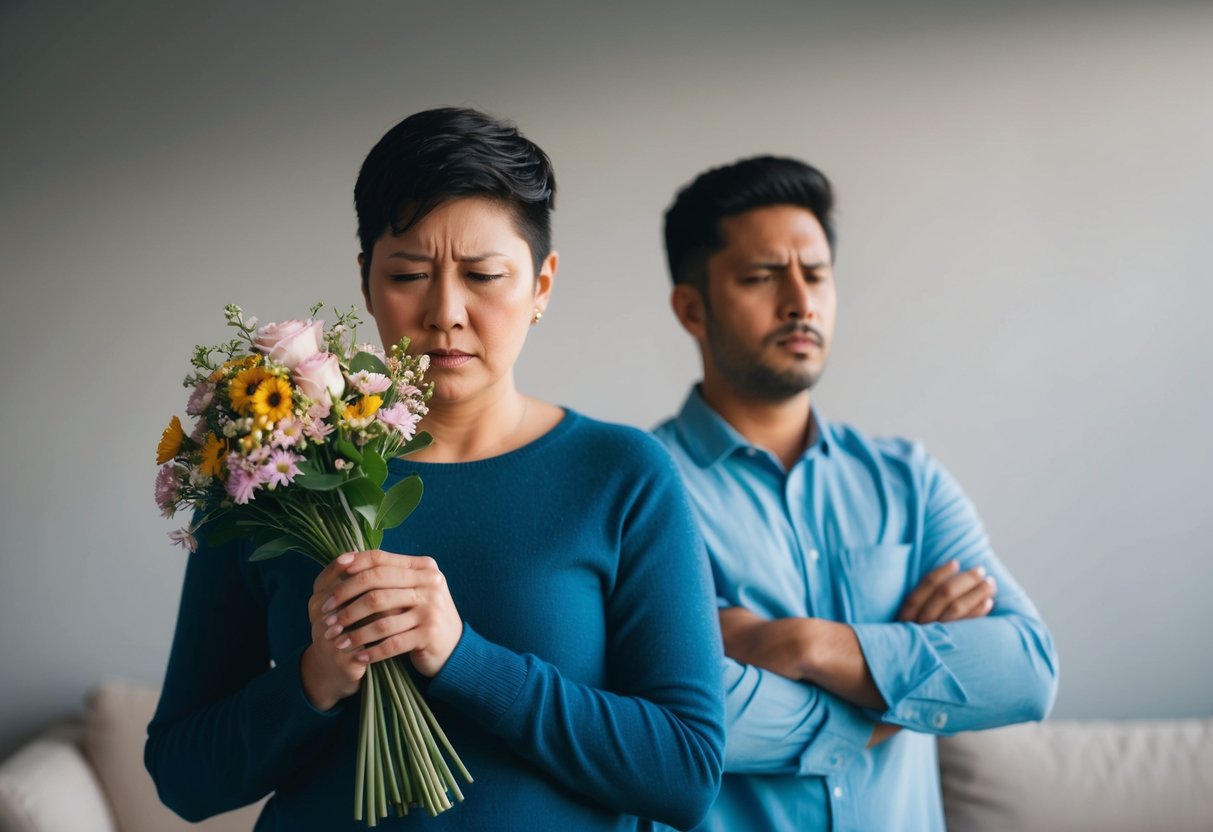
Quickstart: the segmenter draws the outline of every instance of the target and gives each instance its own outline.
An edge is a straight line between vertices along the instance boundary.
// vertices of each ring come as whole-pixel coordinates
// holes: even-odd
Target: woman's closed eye
[[[491,274],[487,273],[469,272],[468,277],[473,280],[480,282],[489,282],[500,279],[504,277],[504,273],[495,273]]]
[[[395,274],[389,275],[389,280],[392,282],[410,282],[425,278],[427,275],[424,273],[410,273],[408,274]]]

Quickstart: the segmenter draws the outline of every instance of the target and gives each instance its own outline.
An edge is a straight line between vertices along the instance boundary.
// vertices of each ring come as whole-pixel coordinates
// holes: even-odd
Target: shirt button
[[[939,729],[945,728],[948,720],[947,713],[942,711],[935,714],[932,721],[934,726]]]
[[[816,549],[812,549],[809,553],[809,557],[811,561],[816,562],[820,559],[820,552]]]
[[[748,457],[755,457],[757,454],[757,449],[750,447],[752,448],[747,448],[745,452]]]
[[[833,790],[833,794],[836,799],[841,799],[843,795],[843,790],[841,786],[836,786]]]

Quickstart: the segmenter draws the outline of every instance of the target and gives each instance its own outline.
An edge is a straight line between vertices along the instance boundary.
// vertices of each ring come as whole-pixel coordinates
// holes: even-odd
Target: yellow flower
[[[382,397],[375,395],[367,395],[346,406],[342,417],[349,422],[365,426],[378,410],[382,404]]]
[[[214,477],[222,477],[224,460],[227,454],[227,446],[225,441],[212,433],[208,433],[204,443],[200,465],[200,469],[203,474]]]
[[[173,416],[168,426],[164,431],[158,445],[157,452],[157,465],[162,465],[174,459],[180,451],[185,435],[180,421],[177,416]]]
[[[292,407],[292,393],[290,385],[285,379],[275,376],[270,376],[263,380],[252,395],[252,410],[259,419],[263,418],[268,423],[276,422],[290,414]]]
[[[250,355],[242,358],[236,358],[228,360],[220,367],[213,371],[207,380],[212,383],[218,382],[229,371],[238,368],[248,368],[258,365],[261,361],[261,357],[256,355]]]
[[[233,409],[242,414],[248,414],[252,408],[254,396],[262,382],[273,377],[267,371],[260,367],[249,367],[239,371],[229,385],[228,390]]]

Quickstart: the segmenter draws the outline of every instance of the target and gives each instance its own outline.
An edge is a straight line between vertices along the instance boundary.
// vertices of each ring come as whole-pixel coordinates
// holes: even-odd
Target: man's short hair
[[[360,170],[353,192],[363,264],[362,277],[365,288],[374,244],[384,233],[401,234],[443,203],[461,197],[479,196],[501,201],[513,214],[517,232],[529,245],[537,274],[551,250],[551,219],[556,187],[551,161],[545,152],[510,124],[473,109],[440,108],[414,113],[391,128],[369,152]]]
[[[707,259],[725,245],[719,226],[722,219],[762,207],[786,204],[805,208],[815,216],[825,232],[833,259],[836,241],[833,214],[834,199],[830,181],[821,171],[797,159],[771,156],[757,156],[705,171],[681,190],[666,213],[664,231],[666,251],[671,278],[675,284],[686,283],[698,288],[706,303],[707,297]]]

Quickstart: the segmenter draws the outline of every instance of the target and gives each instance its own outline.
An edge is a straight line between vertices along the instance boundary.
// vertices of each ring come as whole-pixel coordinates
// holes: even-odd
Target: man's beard
[[[778,370],[764,364],[760,354],[771,344],[794,334],[813,334],[819,339],[819,349],[824,350],[824,338],[819,330],[804,322],[792,322],[765,337],[757,352],[751,352],[733,338],[727,329],[719,324],[710,311],[706,317],[708,346],[717,369],[729,384],[743,394],[762,401],[779,402],[792,398],[812,388],[820,377],[822,371],[814,372],[807,366]]]

